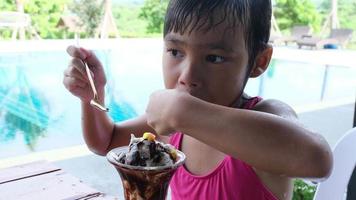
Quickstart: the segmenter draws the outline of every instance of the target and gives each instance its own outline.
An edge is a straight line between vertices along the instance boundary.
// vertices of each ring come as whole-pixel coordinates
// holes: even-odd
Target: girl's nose
[[[191,62],[185,62],[187,63],[183,64],[180,75],[178,80],[179,84],[183,86],[191,89],[195,88],[200,87],[201,83],[201,76],[202,74],[199,69],[199,65]]]

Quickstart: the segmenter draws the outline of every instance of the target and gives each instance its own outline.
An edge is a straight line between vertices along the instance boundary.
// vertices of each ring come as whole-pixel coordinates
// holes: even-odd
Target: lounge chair
[[[291,31],[291,35],[289,36],[282,36],[272,35],[270,41],[270,43],[276,44],[280,44],[284,43],[286,46],[289,43],[297,42],[301,38],[310,36],[312,29],[308,26],[300,26],[298,25],[293,27]]]
[[[275,44],[275,45],[280,43],[280,40],[279,40],[282,36],[279,34],[275,33],[271,33],[269,40],[270,45],[271,44]]]
[[[355,153],[356,149],[355,142],[356,144],[356,128],[353,128],[346,133],[337,143],[333,151],[333,156],[334,164],[332,172],[329,178],[325,181],[318,184],[317,190],[314,197],[314,200],[324,200],[328,199],[333,200],[345,199],[346,190],[351,176],[355,167],[356,161]]]
[[[25,31],[27,31],[30,33],[31,37],[35,37],[36,39],[40,39],[40,37],[31,25],[31,19],[29,15],[24,13],[19,12],[7,11],[4,11],[0,12],[0,29],[11,29],[13,30],[12,35],[12,39],[16,41],[18,31],[20,39],[24,39],[25,37]]]
[[[298,48],[302,48],[303,46],[307,46],[311,48],[315,48],[317,49],[324,48],[325,45],[330,45],[342,47],[344,48],[351,38],[352,36],[353,30],[351,29],[332,29],[329,37],[325,39],[323,39],[319,37],[304,37],[297,41]]]

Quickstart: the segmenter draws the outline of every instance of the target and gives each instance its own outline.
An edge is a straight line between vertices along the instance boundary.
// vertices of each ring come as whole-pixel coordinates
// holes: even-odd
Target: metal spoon
[[[90,105],[91,105],[95,108],[101,111],[108,112],[109,110],[109,109],[99,103],[99,98],[97,94],[97,93],[92,76],[91,75],[90,70],[86,62],[84,60],[83,62],[85,66],[85,69],[90,83],[91,89],[92,87],[93,95],[94,95],[92,100],[90,101]]]

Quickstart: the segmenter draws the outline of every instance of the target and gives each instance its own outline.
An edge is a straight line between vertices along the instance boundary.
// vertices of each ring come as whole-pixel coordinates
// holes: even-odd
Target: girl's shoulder
[[[284,118],[291,119],[296,119],[297,117],[297,115],[293,108],[289,105],[279,100],[273,99],[262,99],[254,106],[252,110],[274,114],[280,116]]]

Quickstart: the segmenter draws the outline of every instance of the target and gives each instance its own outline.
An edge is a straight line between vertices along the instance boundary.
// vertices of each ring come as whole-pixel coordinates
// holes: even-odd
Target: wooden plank
[[[75,199],[76,200],[121,200],[117,197],[109,196],[105,194],[96,194],[88,197],[84,197],[76,198],[75,197],[68,199],[63,199],[66,200],[71,200]]]
[[[36,161],[38,162],[34,162],[26,164],[3,169],[0,170],[0,185],[9,182],[18,180],[35,176],[52,172],[60,170],[61,169],[57,167],[50,163],[46,161]]]
[[[108,196],[104,194],[102,194],[96,197],[88,198],[91,200],[119,200],[119,198],[118,197]]]
[[[5,199],[28,200],[32,199],[41,200],[49,199],[54,200],[65,199],[69,200],[80,199],[91,199],[91,197],[99,196],[102,193],[84,184],[77,178],[67,173],[62,170],[57,171],[19,180],[5,183],[0,185],[0,193],[1,195],[0,200]]]

